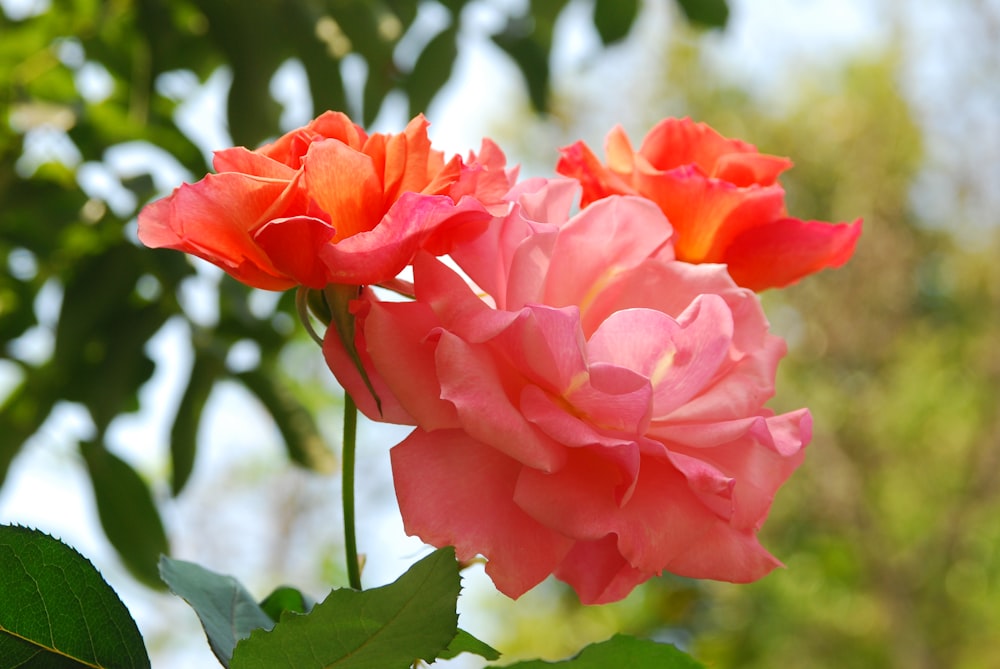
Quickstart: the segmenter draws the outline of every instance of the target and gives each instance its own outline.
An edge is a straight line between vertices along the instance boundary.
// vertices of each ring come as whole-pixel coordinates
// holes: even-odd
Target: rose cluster
[[[660,122],[635,153],[620,128],[609,135],[606,166],[581,142],[563,150],[556,178],[519,181],[497,146],[486,140],[478,154],[446,161],[428,142],[425,119],[418,117],[399,135],[367,134],[341,115],[330,113],[258,150],[230,149],[216,155],[216,173],[146,208],[139,217],[139,236],[147,245],[177,248],[212,261],[244,283],[270,289],[348,284],[360,287],[349,307],[350,329],[330,327],[322,345],[327,364],[360,408],[371,419],[413,425],[414,430],[390,451],[396,492],[406,530],[434,546],[454,545],[461,560],[482,555],[497,589],[515,598],[552,574],[571,585],[585,604],[620,600],[638,584],[665,571],[683,576],[748,583],[780,564],[756,539],[776,491],[801,462],[812,431],[807,409],[777,415],[768,408],[785,342],[771,332],[755,290],[783,286],[850,258],[861,223],[834,225],[788,217],[777,176],[791,164],[687,119]],[[403,299],[388,299],[378,283],[407,293]],[[396,278],[409,265],[413,283]]]

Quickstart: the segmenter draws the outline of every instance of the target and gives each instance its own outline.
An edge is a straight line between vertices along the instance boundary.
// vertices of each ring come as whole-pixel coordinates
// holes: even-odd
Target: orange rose
[[[668,218],[674,230],[677,258],[690,263],[725,263],[736,283],[754,290],[785,286],[827,267],[839,267],[852,256],[861,228],[861,223],[833,225],[818,221],[804,221],[787,216],[783,189],[777,182],[778,175],[793,164],[787,159],[758,153],[754,146],[739,140],[725,138],[708,126],[685,119],[666,119],[652,129],[636,153],[621,127],[614,128],[606,139],[607,166],[581,141],[563,149],[556,171],[579,180],[583,187],[582,206],[613,194],[641,195],[655,202]]]
[[[438,253],[448,249],[440,234],[470,223],[485,224],[491,216],[477,196],[477,184],[506,179],[503,154],[497,150],[487,152],[490,163],[466,167],[457,155],[446,162],[442,153],[431,148],[425,119],[418,115],[401,134],[368,134],[342,113],[327,112],[306,125],[254,151],[239,147],[216,152],[214,163],[217,172],[194,184],[184,184],[168,197],[148,205],[139,215],[139,239],[148,246],[178,249],[206,259],[250,286],[281,291],[299,284],[318,289],[332,283],[367,285],[390,279],[409,263],[416,251],[431,242]]]

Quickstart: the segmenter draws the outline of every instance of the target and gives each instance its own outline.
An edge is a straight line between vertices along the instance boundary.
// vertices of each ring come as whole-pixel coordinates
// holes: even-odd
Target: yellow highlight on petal
[[[655,388],[666,376],[673,364],[676,353],[676,349],[672,348],[658,359],[652,370],[650,376],[651,385]]]

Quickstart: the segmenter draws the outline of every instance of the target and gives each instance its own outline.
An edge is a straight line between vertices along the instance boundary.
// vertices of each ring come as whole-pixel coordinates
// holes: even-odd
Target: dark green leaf
[[[17,526],[0,526],[0,661],[3,667],[22,667],[55,668],[94,667],[104,669],[148,668],[150,664],[140,633],[122,602],[89,561],[70,547],[39,531]]]
[[[672,645],[653,642],[623,635],[616,635],[609,640],[586,647],[574,658],[558,662],[549,662],[538,660],[521,662],[507,666],[503,669],[542,669],[555,666],[567,669],[607,669],[611,667],[628,667],[628,669],[704,669],[704,666]]]
[[[549,66],[549,57],[556,20],[566,3],[566,0],[547,0],[531,4],[531,12],[515,17],[510,17],[503,31],[492,37],[493,41],[512,57],[525,79],[533,106],[538,112],[547,109],[550,71]]]
[[[64,296],[56,332],[55,350],[53,355],[54,369],[62,373],[64,398],[85,404],[101,433],[118,413],[138,408],[138,389],[152,374],[155,367],[144,351],[147,341],[163,324],[167,315],[158,303],[143,303],[135,293],[136,283],[145,270],[146,255],[128,242],[121,241],[80,261],[72,275],[66,279]]]
[[[262,601],[260,605],[270,618],[276,622],[280,620],[281,614],[287,611],[300,614],[308,612],[315,606],[315,602],[293,587],[287,586],[278,587]]]
[[[433,97],[444,85],[451,76],[452,67],[457,55],[457,37],[458,25],[454,24],[433,38],[422,51],[412,69],[405,79],[404,85],[409,101],[410,117],[426,111]]]
[[[83,442],[81,448],[90,476],[101,523],[108,538],[133,576],[148,586],[163,589],[157,568],[157,562],[161,554],[169,553],[168,543],[161,520],[147,485],[132,467],[106,449],[101,443]]]
[[[237,645],[231,665],[233,669],[307,669],[333,667],[340,669],[408,669],[417,658],[432,661],[446,649],[457,633],[456,603],[460,588],[460,578],[453,548],[437,550],[414,565],[393,584],[361,592],[348,589],[335,590],[306,616],[286,613],[271,632],[256,631]]]
[[[710,28],[724,28],[728,20],[729,12],[726,0],[677,0],[680,7],[690,22]]]
[[[639,0],[595,0],[593,20],[603,43],[606,45],[624,38],[628,33],[638,13],[639,5]]]
[[[548,99],[549,75],[548,48],[525,34],[512,22],[506,31],[492,38],[494,42],[510,56],[521,71],[527,85],[530,98],[535,109],[540,111],[547,107]]]
[[[197,445],[197,435],[203,409],[216,380],[224,370],[224,362],[203,348],[196,348],[193,365],[187,387],[182,397],[176,414],[171,432],[170,442],[171,464],[171,482],[173,494],[177,496],[185,484],[193,468]]]
[[[500,653],[495,649],[464,630],[459,629],[455,638],[444,652],[439,655],[439,659],[450,659],[462,653],[469,653],[477,655],[487,660],[492,661],[500,658]]]
[[[213,572],[193,563],[171,559],[164,556],[160,558],[159,569],[161,577],[173,593],[181,597],[191,605],[200,619],[212,650],[223,665],[229,668],[234,649],[239,641],[247,637],[255,629],[270,629],[275,623],[250,594],[235,578]]]

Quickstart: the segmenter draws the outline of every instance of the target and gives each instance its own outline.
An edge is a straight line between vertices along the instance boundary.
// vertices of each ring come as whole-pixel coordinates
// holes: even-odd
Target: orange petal
[[[696,165],[706,175],[713,174],[716,163],[721,156],[732,153],[757,153],[754,146],[740,140],[727,139],[706,124],[693,122],[690,118],[668,118],[657,124],[645,137],[639,151],[657,170],[667,170],[686,165]]]
[[[215,264],[242,282],[262,289],[281,290],[294,286],[296,282],[275,267],[266,254],[252,239],[252,233],[267,220],[266,215],[276,201],[281,199],[288,185],[281,181],[261,179],[229,172],[207,176],[198,183],[182,185],[170,196],[146,206],[139,214],[139,238],[146,246],[171,248],[193,254]]]
[[[861,219],[849,224],[833,224],[817,221],[804,221],[786,217],[765,226],[749,230],[737,237],[725,252],[724,262],[728,263],[731,276],[739,284],[756,291],[789,285],[808,275],[824,269],[843,266],[853,253],[862,229]]]
[[[337,242],[361,232],[371,230],[381,219],[384,212],[382,194],[382,182],[373,165],[371,157],[353,149],[339,140],[327,140],[313,143],[304,162],[305,183],[309,194],[329,216],[336,233],[332,241]]]
[[[646,197],[654,201],[666,215],[675,232],[677,258],[689,262],[721,262],[723,252],[734,236],[748,229],[774,221],[783,215],[783,191],[779,186],[740,188],[719,180],[705,178],[694,167],[684,167],[665,173],[636,173],[635,181],[638,190]]]
[[[326,265],[321,261],[319,250],[328,243],[335,233],[334,229],[322,220],[306,216],[291,217],[267,222],[255,235],[254,239],[266,253],[276,268],[285,274],[294,278],[296,283],[320,290],[329,283],[329,272]]]
[[[556,171],[560,174],[576,179],[580,182],[583,188],[581,199],[581,207],[585,207],[593,201],[615,194],[635,194],[635,190],[630,187],[621,177],[605,167],[585,143],[578,141],[574,145],[560,149],[561,156],[556,166]]]

